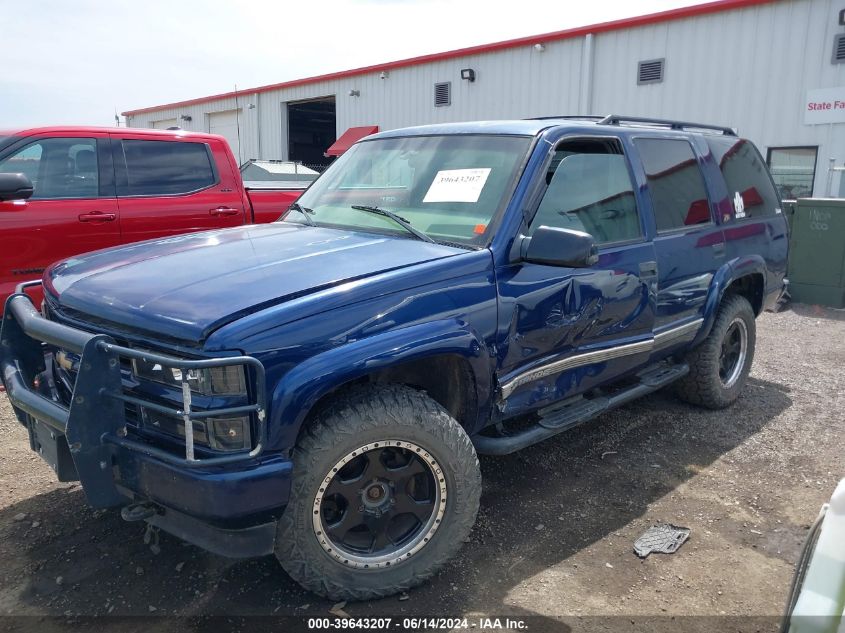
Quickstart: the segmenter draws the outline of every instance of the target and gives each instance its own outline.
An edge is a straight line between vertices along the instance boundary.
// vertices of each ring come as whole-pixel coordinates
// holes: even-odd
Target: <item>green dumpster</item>
[[[818,304],[839,308],[845,307],[845,199],[799,199],[794,214],[790,239],[790,253],[788,273],[790,294],[793,300],[800,303]]]

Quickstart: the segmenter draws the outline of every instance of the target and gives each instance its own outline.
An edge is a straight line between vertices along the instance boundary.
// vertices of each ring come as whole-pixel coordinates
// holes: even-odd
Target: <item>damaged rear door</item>
[[[599,262],[587,268],[571,268],[524,262],[511,263],[496,271],[500,302],[500,329],[498,377],[500,408],[506,418],[576,395],[646,362],[653,344],[657,267],[653,244],[647,237],[637,201],[635,179],[619,137],[580,137],[561,140],[551,153],[541,176],[544,189],[529,224],[529,236],[541,225],[590,232],[599,246]]]

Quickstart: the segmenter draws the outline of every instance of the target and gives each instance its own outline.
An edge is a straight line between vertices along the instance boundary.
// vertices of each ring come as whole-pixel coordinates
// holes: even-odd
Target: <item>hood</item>
[[[108,322],[185,341],[201,342],[215,329],[251,312],[335,285],[403,267],[461,253],[463,249],[409,239],[286,223],[274,223],[177,236],[100,251],[59,262],[45,272],[45,282],[51,293],[58,298],[60,306]]]

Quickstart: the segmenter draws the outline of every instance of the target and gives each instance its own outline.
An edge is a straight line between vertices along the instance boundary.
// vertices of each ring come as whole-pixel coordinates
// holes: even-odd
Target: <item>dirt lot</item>
[[[775,616],[782,613],[794,563],[810,523],[845,471],[845,394],[845,313],[795,305],[789,312],[764,315],[758,322],[758,350],[748,388],[735,406],[724,412],[703,411],[677,402],[669,392],[654,395],[508,458],[482,459],[485,485],[478,525],[457,559],[432,581],[404,597],[345,606],[349,615],[492,615],[541,616],[551,622],[558,616],[623,615],[630,617],[690,614]],[[15,421],[5,395],[0,399],[0,613],[51,615],[327,615],[332,604],[298,588],[271,558],[237,562],[211,555],[163,534],[158,555],[143,543],[141,526],[124,523],[115,511],[93,511],[86,506],[80,486],[55,483],[51,470],[29,451],[25,430]],[[692,528],[691,539],[674,555],[653,555],[642,562],[632,553],[632,543],[646,528],[658,522],[671,522]]]

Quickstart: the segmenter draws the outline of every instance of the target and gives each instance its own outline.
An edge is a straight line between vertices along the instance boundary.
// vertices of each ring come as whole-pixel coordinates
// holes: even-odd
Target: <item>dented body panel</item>
[[[770,205],[737,215],[733,201],[741,192],[731,191],[722,176],[729,151],[717,162],[701,134],[561,120],[440,125],[386,132],[363,142],[432,135],[498,135],[526,137],[527,155],[519,157],[519,171],[475,243],[423,242],[400,230],[390,232],[289,221],[172,237],[76,257],[56,264],[45,273],[46,318],[25,306],[22,294],[10,298],[1,336],[13,343],[0,351],[4,381],[21,422],[29,427],[34,448],[46,438],[38,420],[50,417],[65,449],[61,408],[70,407],[74,386],[53,395],[31,386],[38,375],[73,380],[86,359],[66,354],[58,368],[55,354],[68,349],[67,340],[97,335],[104,365],[79,381],[95,399],[114,396],[96,391],[100,381],[128,398],[125,409],[111,405],[108,425],[92,417],[93,429],[78,441],[80,452],[61,453],[63,474],[70,460],[86,467],[85,477],[103,480],[102,506],[143,499],[165,509],[155,524],[218,552],[245,530],[231,552],[266,553],[274,522],[288,500],[294,446],[309,416],[336,394],[367,382],[401,382],[426,391],[458,419],[471,438],[490,437],[499,424],[614,385],[665,360],[677,360],[707,336],[726,291],[744,293],[758,312],[773,305],[783,290],[787,251],[786,221],[770,198],[749,196],[749,203]],[[635,204],[636,221],[629,238],[597,244],[597,261],[574,266],[533,263],[526,255],[535,215],[561,161],[561,149],[581,143],[624,159],[623,180],[630,179],[628,198],[614,190],[594,202],[593,220],[625,219],[625,204]],[[201,419],[204,410],[250,408],[252,452],[239,452],[213,468],[181,459],[187,439],[131,412],[150,403]],[[636,141],[643,137],[685,141],[695,156],[682,167],[699,173],[707,196],[680,215],[699,219],[668,231],[658,229],[651,176],[644,169]],[[257,362],[246,377],[247,391],[237,396],[196,394],[139,376],[135,365],[118,358],[122,350],[146,350],[167,355],[163,362],[221,365],[241,356]],[[108,466],[97,474],[81,456],[86,450]],[[320,178],[330,178],[354,152],[349,152]],[[219,459],[219,451],[199,448],[200,459]],[[266,389],[254,389],[259,376]]]

